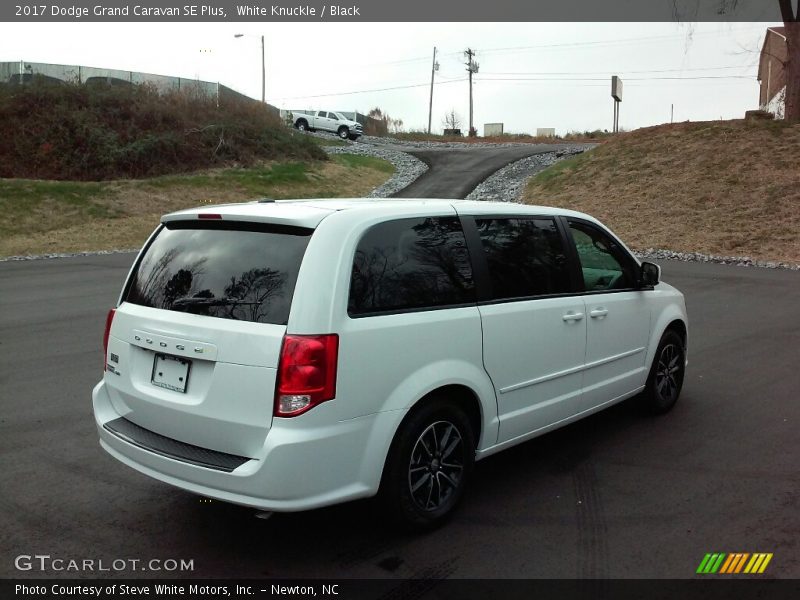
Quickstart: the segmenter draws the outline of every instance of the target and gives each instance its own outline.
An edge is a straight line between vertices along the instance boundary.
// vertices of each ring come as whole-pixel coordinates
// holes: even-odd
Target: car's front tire
[[[419,528],[429,528],[442,523],[452,512],[462,497],[471,475],[474,464],[475,452],[474,433],[468,417],[460,407],[444,398],[435,398],[410,414],[401,426],[393,441],[384,471],[381,489],[381,497],[394,518],[401,523]]]
[[[683,339],[675,331],[670,329],[664,333],[657,348],[642,397],[642,405],[649,412],[653,414],[662,414],[671,410],[677,401],[681,391],[684,378],[685,366],[685,345]]]
[[[337,131],[338,135],[341,139],[345,140],[349,138],[350,134],[349,128],[345,126],[341,126]]]

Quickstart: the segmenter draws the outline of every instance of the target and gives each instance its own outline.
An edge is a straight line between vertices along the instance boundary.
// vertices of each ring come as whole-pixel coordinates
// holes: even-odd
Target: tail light
[[[338,335],[334,334],[324,335],[285,335],[283,343],[278,368],[274,413],[278,417],[290,417],[299,415],[319,404],[335,398],[336,376],[338,357]]]
[[[110,332],[112,324],[115,314],[115,309],[110,309],[107,315],[104,334],[103,339],[103,370],[106,371],[106,365],[108,353],[108,344]]]

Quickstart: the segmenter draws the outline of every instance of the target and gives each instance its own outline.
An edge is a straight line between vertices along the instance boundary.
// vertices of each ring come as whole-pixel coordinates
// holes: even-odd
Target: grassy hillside
[[[189,175],[174,175],[148,179],[95,182],[76,182],[17,179],[0,179],[0,257],[5,256],[129,248],[140,247],[157,224],[161,214],[204,204],[246,201],[256,198],[361,197],[388,179],[395,170],[387,161],[365,156],[340,154],[325,162],[272,162],[253,168],[217,169]]]
[[[330,159],[320,145],[331,142],[290,130],[259,102],[227,97],[209,98],[190,90],[164,94],[146,85],[124,86],[61,84],[38,80],[26,85],[0,84],[0,221],[0,256],[86,251],[139,247],[157,224],[161,214],[204,204],[244,201],[260,197],[287,198],[361,196],[386,181],[395,170],[390,163],[369,157],[342,154]]]
[[[68,84],[36,80],[26,85],[0,84],[0,177],[84,181],[148,177],[230,166],[254,166],[265,160],[326,160],[326,153],[308,138],[289,129],[261,103],[230,97],[212,98],[188,90],[164,94],[147,85],[121,86]]]
[[[590,213],[605,222],[634,249],[659,248],[800,263],[800,124],[788,124],[782,121],[744,121],[738,120],[664,125],[621,134],[589,152],[558,163],[532,179],[524,193],[525,202],[566,207]]]

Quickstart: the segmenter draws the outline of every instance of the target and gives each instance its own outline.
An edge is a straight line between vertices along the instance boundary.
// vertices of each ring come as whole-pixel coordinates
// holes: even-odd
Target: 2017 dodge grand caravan
[[[559,209],[503,203],[441,200],[307,200],[234,204],[166,214],[136,259],[115,309],[109,312],[106,325],[104,378],[93,390],[94,413],[102,447],[121,462],[156,479],[205,496],[271,511],[297,511],[380,494],[394,515],[421,526],[437,523],[452,511],[466,488],[475,461],[631,397],[654,413],[669,411],[679,396],[686,364],[687,316],[682,293],[660,280],[659,266],[639,262],[611,232],[589,215]]]

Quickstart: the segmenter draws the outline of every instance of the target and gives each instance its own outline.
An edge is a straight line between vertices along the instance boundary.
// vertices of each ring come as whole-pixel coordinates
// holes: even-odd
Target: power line
[[[373,89],[330,93],[300,96],[288,97],[281,97],[276,100],[289,100],[313,98],[339,96],[378,92],[425,87],[429,86],[430,82],[408,85]],[[440,85],[461,82],[468,80],[465,77],[458,80],[440,82]]]
[[[560,82],[564,83],[579,82],[606,82],[608,77],[596,78],[587,77],[551,78],[527,77],[486,77],[482,76],[475,82]],[[416,84],[359,90],[346,91],[329,93],[276,98],[282,101],[289,100],[341,96],[416,88],[429,86],[430,82]],[[751,80],[753,76],[724,75],[718,76],[668,77],[654,77],[628,78],[625,82],[648,81],[669,81],[724,80],[734,80],[738,79]],[[459,79],[440,81],[438,85],[443,85],[468,81],[467,76]]]
[[[533,49],[560,48],[579,47],[601,45],[612,45],[632,43],[636,42],[683,38],[684,34],[677,33],[665,35],[608,40],[598,40],[592,41],[534,45],[491,48],[481,50],[482,53],[497,53],[511,51],[519,51]],[[353,65],[354,68],[365,68],[405,64],[430,60],[430,56],[419,56],[417,57]],[[729,33],[743,33],[753,31],[763,31],[761,27],[753,28],[737,29],[730,32],[721,32],[711,31],[692,33],[691,37],[714,35],[721,35]],[[458,59],[463,55],[463,51],[454,51],[450,52],[439,52],[438,56],[444,58],[451,58]]]
[[[665,34],[667,35],[629,38],[610,40],[602,40],[548,44],[541,44],[526,46],[518,46],[481,49],[482,54],[522,51],[537,49],[581,47],[603,45],[615,45],[639,42],[649,42],[661,40],[676,39],[684,37],[684,34]],[[692,33],[690,37],[694,38],[699,36],[718,35],[730,33],[743,33],[753,31],[762,31],[762,27],[733,30],[730,32],[717,32],[713,31]],[[453,52],[446,55],[459,55],[459,52]]]
[[[355,68],[365,68],[381,66],[390,65],[410,63],[417,62],[425,61],[429,60],[429,57],[417,57],[415,58],[403,59],[363,64],[361,65],[354,65]]]
[[[553,81],[607,81],[609,77],[595,78],[582,78],[578,77],[558,78],[547,78],[523,77],[517,78],[507,77],[497,77],[485,78],[481,77],[480,81],[538,81],[542,82]],[[697,80],[720,79],[745,79],[752,80],[753,76],[741,75],[724,75],[720,76],[703,76],[681,77],[651,77],[627,78],[625,82],[632,81],[681,80]]]
[[[722,70],[755,68],[755,64],[750,65],[719,67],[702,67],[698,68],[650,70],[631,71],[619,70],[615,70],[614,73],[629,74],[664,73],[679,72],[716,71]],[[601,75],[610,74],[612,71],[604,71],[582,72],[571,71],[567,72],[484,72],[484,75]]]

